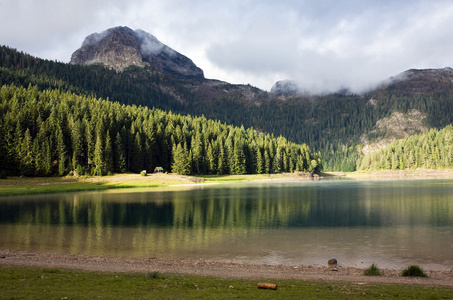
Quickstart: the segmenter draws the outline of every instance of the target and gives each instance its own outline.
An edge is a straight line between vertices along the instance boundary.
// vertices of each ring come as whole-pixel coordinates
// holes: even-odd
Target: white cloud
[[[248,83],[268,90],[275,81],[288,78],[298,81],[307,88],[315,90],[334,90],[345,86],[358,90],[410,68],[444,67],[453,65],[453,40],[451,30],[453,26],[453,2],[445,0],[385,1],[357,0],[331,1],[301,1],[291,0],[273,1],[243,0],[221,1],[196,0],[192,1],[176,0],[158,1],[132,0],[128,1],[114,0],[58,0],[0,0],[0,39],[1,43],[43,58],[69,61],[71,54],[79,47],[86,36],[116,26],[127,26],[133,29],[142,29],[154,35],[162,42],[190,58],[203,69],[206,76],[235,83]]]

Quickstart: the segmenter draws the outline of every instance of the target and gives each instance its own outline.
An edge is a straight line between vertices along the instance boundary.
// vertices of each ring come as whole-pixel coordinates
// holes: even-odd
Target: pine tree
[[[86,163],[90,168],[92,164],[95,164],[94,161],[95,154],[93,153],[95,152],[96,138],[95,125],[94,127],[90,121],[90,120],[84,118],[85,124],[85,128],[84,133],[85,131],[85,138],[87,142]]]
[[[192,163],[193,173],[200,174],[206,173],[205,168],[205,154],[203,142],[204,138],[203,139],[203,134],[201,133],[196,132],[195,136],[192,137],[191,146],[193,156],[192,160],[193,159]]]
[[[257,151],[257,155],[256,172],[258,174],[262,174],[263,172],[263,158],[261,152],[261,151],[258,147]]]
[[[280,151],[280,148],[277,148],[276,154],[273,161],[272,168],[276,173],[280,173],[282,168],[282,159]]]
[[[20,154],[20,170],[22,175],[26,176],[30,176],[34,175],[35,169],[34,162],[33,143],[32,138],[30,132],[31,131],[27,128],[25,132],[21,147]]]
[[[57,131],[57,137],[56,135],[57,140],[57,144],[58,162],[58,172],[61,176],[65,174],[66,172],[66,157],[67,153],[66,150],[66,146],[64,143],[64,139],[63,134],[60,128],[58,126]]]
[[[174,147],[173,155],[174,161],[172,165],[172,172],[182,175],[189,175],[190,173],[190,164],[189,153],[187,153],[187,147],[183,147],[180,142],[178,145]]]
[[[264,155],[264,172],[267,174],[269,174],[271,170],[271,164],[268,152],[269,151],[265,150]]]
[[[114,170],[113,155],[113,151],[112,144],[110,136],[110,131],[108,130],[106,134],[105,145],[104,156],[105,162],[105,166],[104,166],[106,174],[113,172]]]
[[[52,153],[50,144],[49,139],[46,139],[45,144],[44,150],[45,150],[44,168],[44,172],[46,176],[53,174],[52,165]]]
[[[118,131],[117,133],[114,146],[114,156],[113,154],[114,170],[115,172],[124,173],[125,171],[125,163],[124,150],[120,133]]]
[[[217,173],[218,175],[222,175],[225,174],[225,169],[226,161],[224,148],[222,140],[220,139],[218,142],[217,146],[218,150],[217,169]]]
[[[241,140],[237,140],[234,145],[233,156],[231,170],[231,174],[238,174],[238,175],[247,173],[246,172],[246,159],[243,148],[243,144]]]
[[[83,131],[82,124],[80,120],[78,120],[74,122],[73,121],[71,133],[72,147],[72,165],[73,169],[76,169],[78,164],[82,163],[81,159],[83,156]]]
[[[143,161],[143,151],[141,134],[138,132],[136,132],[133,141],[131,155],[131,167],[130,167],[132,172],[138,172],[142,170],[144,166]]]
[[[208,163],[208,173],[211,174],[216,174],[217,172],[217,163],[218,161],[217,152],[213,145],[210,143],[209,143],[207,152],[206,156]]]
[[[96,138],[96,140],[94,152],[94,163],[96,167],[93,175],[97,175],[100,176],[104,175],[103,170],[105,169],[104,152],[104,146],[102,141],[102,137],[99,133]]]

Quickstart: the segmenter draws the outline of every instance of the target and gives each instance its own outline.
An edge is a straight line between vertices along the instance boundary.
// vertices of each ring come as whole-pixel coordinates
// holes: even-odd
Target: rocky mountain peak
[[[82,65],[100,64],[118,71],[122,71],[128,67],[133,66],[143,67],[149,66],[154,70],[160,72],[168,72],[174,74],[188,76],[204,77],[203,71],[199,68],[188,58],[162,43],[154,36],[151,34],[139,29],[135,31],[127,27],[114,27],[100,33],[94,33],[86,37],[81,47],[72,54],[70,63]]]
[[[272,87],[270,91],[271,93],[280,95],[283,94],[288,94],[293,95],[301,93],[301,91],[298,85],[295,81],[291,80],[280,80],[282,81],[277,81]]]

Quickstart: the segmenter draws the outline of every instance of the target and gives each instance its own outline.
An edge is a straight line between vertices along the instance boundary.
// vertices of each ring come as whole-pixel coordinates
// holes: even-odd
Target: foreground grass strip
[[[0,266],[0,298],[5,299],[15,298],[26,299],[168,299],[289,299],[398,299],[450,299],[453,294],[453,288],[400,285],[345,283],[347,282],[314,282],[290,280],[274,280],[263,277],[263,280],[278,284],[278,290],[269,290],[257,289],[257,280],[227,279],[195,276],[162,274],[151,271],[146,274],[119,274],[70,270],[11,267]]]

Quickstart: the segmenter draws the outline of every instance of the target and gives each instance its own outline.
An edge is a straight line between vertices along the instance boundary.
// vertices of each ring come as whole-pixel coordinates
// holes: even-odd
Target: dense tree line
[[[378,120],[390,116],[392,112],[397,111],[404,113],[414,109],[426,114],[425,125],[430,128],[441,128],[453,123],[453,83],[447,78],[405,81],[398,82],[361,95],[339,93],[320,96],[294,96],[281,101],[278,96],[251,87],[208,82],[202,79],[179,77],[153,72],[148,69],[131,68],[121,73],[117,73],[99,66],[77,66],[52,61],[42,60],[6,47],[0,47],[0,85],[11,84],[27,88],[31,84],[41,91],[52,89],[116,101],[122,104],[153,107],[178,114],[201,116],[240,127],[255,128],[259,131],[285,137],[289,141],[301,144],[306,143],[310,148],[320,152],[323,158],[323,166],[325,170],[352,171],[356,169],[360,153],[356,150],[360,145],[361,136],[371,131]],[[254,95],[251,100],[239,92],[242,87]]]
[[[358,161],[357,165],[360,170],[399,170],[423,168],[424,169],[453,169],[453,126],[450,125],[441,130],[433,129],[426,132],[399,140],[394,141],[393,143],[379,151],[373,152],[366,155]]]
[[[118,73],[98,65],[86,66],[72,65],[59,62],[40,59],[8,47],[2,46],[0,50],[0,85],[11,84],[27,88],[30,84],[36,86],[40,90],[55,89],[93,96],[120,102],[124,104],[132,104],[183,112],[183,107],[180,101],[161,91],[158,87],[160,81],[172,81],[171,77],[145,69],[131,67],[128,71]]]
[[[0,90],[0,162],[3,171],[10,175],[38,176],[65,175],[74,170],[79,174],[89,173],[95,175],[129,171],[153,170],[157,166],[161,166],[167,171],[183,174],[236,174],[302,171],[317,172],[322,166],[320,155],[312,153],[306,144],[299,145],[289,142],[284,138],[258,132],[252,129],[231,126],[201,117],[184,116],[146,107],[128,106],[114,102],[57,90],[48,90],[40,91],[35,85],[25,88],[12,85],[4,85]]]

